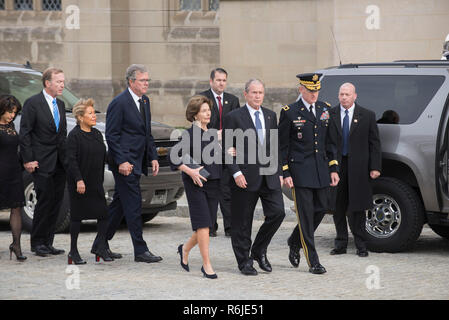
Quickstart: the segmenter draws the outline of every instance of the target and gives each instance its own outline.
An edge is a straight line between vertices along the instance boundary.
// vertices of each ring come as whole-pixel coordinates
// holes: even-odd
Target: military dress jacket
[[[330,172],[338,172],[337,150],[335,142],[329,134],[330,113],[329,110],[330,105],[319,101],[315,102],[316,117],[307,109],[301,99],[299,101],[283,107],[280,114],[279,129],[279,136],[281,157],[283,174],[283,178],[292,177],[294,186],[308,188],[322,188],[330,186]]]

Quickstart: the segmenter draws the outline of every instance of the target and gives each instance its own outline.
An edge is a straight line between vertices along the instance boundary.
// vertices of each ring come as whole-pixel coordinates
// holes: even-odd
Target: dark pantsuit
[[[119,226],[123,218],[125,218],[133,243],[135,256],[142,254],[148,250],[147,245],[143,238],[142,231],[141,205],[142,201],[140,186],[140,175],[130,174],[129,176],[125,176],[113,170],[113,172],[115,183],[115,190],[113,200],[109,206],[109,214],[110,216],[107,234],[107,240],[111,240]]]
[[[348,199],[349,195],[348,188],[348,158],[342,156],[340,176],[340,180],[337,188],[336,211],[333,216],[337,234],[335,241],[335,249],[341,249],[346,248],[348,243],[348,231],[347,227],[346,214],[348,206]],[[358,250],[366,251],[366,246],[363,234],[363,230],[365,218],[365,211],[356,211],[348,213],[348,222],[354,237],[355,244]]]
[[[64,195],[66,176],[65,172],[61,165],[58,163],[55,173],[49,175],[39,174],[38,170],[33,175],[34,186],[37,196],[37,203],[35,208],[31,236],[31,247],[35,247],[41,245],[53,245],[54,234],[57,220]]]
[[[271,190],[266,186],[265,177],[258,191],[252,192],[236,187],[231,189],[232,194],[231,209],[232,213],[231,227],[232,245],[240,271],[249,262],[252,266],[252,261],[249,257],[250,251],[255,254],[259,255],[266,250],[273,236],[280,226],[285,216],[283,205],[282,193],[281,190]],[[251,236],[253,216],[256,205],[259,198],[261,199],[265,220],[258,232],[251,249]]]
[[[301,188],[295,187],[295,192],[297,209],[301,231],[301,233],[297,225],[288,241],[289,246],[298,248],[302,247],[308,263],[309,267],[313,266],[320,263],[316,250],[314,240],[314,232],[323,218],[328,202],[328,192],[327,188],[311,189],[313,188]]]
[[[221,194],[219,199],[220,209],[222,214],[224,227],[224,231],[229,231],[231,227],[231,197],[230,180],[232,178],[227,169],[223,169],[222,177],[220,183]],[[215,230],[218,229],[218,225],[216,223]]]

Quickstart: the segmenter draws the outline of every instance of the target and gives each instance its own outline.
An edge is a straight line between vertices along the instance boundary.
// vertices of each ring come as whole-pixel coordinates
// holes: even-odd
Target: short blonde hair
[[[90,106],[94,108],[95,101],[91,98],[87,99],[80,99],[74,106],[72,110],[72,114],[75,116],[76,122],[79,126],[80,122],[79,118],[84,116],[86,109]]]

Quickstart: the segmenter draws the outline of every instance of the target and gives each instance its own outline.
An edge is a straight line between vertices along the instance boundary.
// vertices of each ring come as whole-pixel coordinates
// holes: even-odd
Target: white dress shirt
[[[301,99],[304,105],[307,109],[309,112],[310,110],[310,104],[307,102],[301,97]],[[312,103],[313,107],[312,111],[315,117],[316,117],[316,111],[314,103],[313,105]]]
[[[223,91],[219,96],[217,93],[216,94],[212,88],[211,90],[215,99],[215,100],[217,107],[218,112],[219,110],[219,103],[217,97],[220,97],[221,99],[221,103],[223,108],[224,102],[223,98],[224,95]]]
[[[355,104],[354,104],[348,109],[349,125],[349,130],[351,127],[352,122],[355,106]],[[346,114],[345,111],[347,110],[342,106],[340,104],[341,121],[341,125],[343,129],[343,124],[344,118]]]
[[[246,106],[249,112],[255,128],[256,126],[256,116],[255,114],[258,110],[259,112],[259,118],[261,122],[262,128],[263,140],[265,140],[266,131],[265,128],[265,122],[263,112],[261,107],[257,110],[251,107],[247,104],[244,106]],[[242,174],[242,173],[243,172],[239,171],[234,174],[233,175],[234,179]]]
[[[128,89],[137,107],[137,109],[139,112],[140,114],[140,106],[139,99],[142,99],[142,97],[138,97],[132,90],[132,89],[128,87]]]
[[[43,93],[49,107],[51,113],[54,119],[53,102],[54,98],[45,91],[45,89],[44,88]],[[60,118],[60,115],[59,116]]]

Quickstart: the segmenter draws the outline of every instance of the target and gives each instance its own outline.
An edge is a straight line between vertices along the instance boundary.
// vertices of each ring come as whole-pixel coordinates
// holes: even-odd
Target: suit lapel
[[[145,129],[145,125],[144,123],[141,115],[134,100],[129,91],[129,89],[126,89],[125,97],[126,96],[128,100],[128,103],[133,107],[129,108],[132,110],[130,111],[134,116],[134,118],[138,118],[135,120],[138,121]],[[142,98],[143,100],[143,97]]]
[[[349,136],[353,135],[352,134],[357,128],[361,119],[360,109],[355,103],[354,109],[355,107],[354,112],[350,129]]]
[[[54,118],[52,112],[50,111],[48,103],[43,93],[41,91],[40,96],[41,103],[40,104],[42,108],[42,111],[45,115],[50,125],[54,131],[56,131],[56,127]],[[58,105],[58,110],[60,110],[59,103]]]

